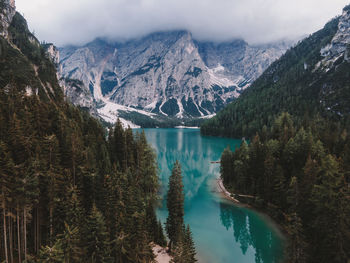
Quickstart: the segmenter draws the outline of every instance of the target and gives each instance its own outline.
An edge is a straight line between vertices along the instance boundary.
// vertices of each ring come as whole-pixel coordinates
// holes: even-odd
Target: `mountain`
[[[155,211],[158,189],[157,165],[153,151],[147,142],[144,133],[134,135],[131,129],[124,130],[119,121],[114,128],[109,130],[108,141],[106,137],[106,131],[98,121],[66,100],[57,78],[56,64],[59,56],[53,45],[42,45],[28,29],[26,20],[16,11],[14,0],[0,0],[0,204],[1,223],[0,232],[0,262],[152,262],[154,257],[152,252],[151,241],[163,246],[166,241],[163,234],[162,226],[157,220]]]
[[[64,97],[61,88],[58,84],[55,67],[47,56],[44,49],[36,37],[28,30],[26,21],[20,14],[16,12],[14,1],[8,1],[2,0],[0,3],[1,7],[0,16],[0,37],[1,47],[0,51],[1,59],[0,84],[2,89],[10,92],[13,87],[19,92],[23,92],[27,96],[37,95],[42,101],[51,101],[56,104],[62,102]]]
[[[8,39],[9,36],[8,31],[8,27],[9,27],[13,17],[14,16],[16,12],[15,5],[14,1],[10,1],[6,2],[7,1],[1,1],[0,4],[0,36],[1,36],[6,39]]]
[[[277,221],[287,235],[288,242],[285,262],[332,263],[342,263],[349,262],[350,256],[350,91],[350,5],[343,9],[342,15],[333,19],[322,29],[301,41],[270,66],[242,95],[211,119],[202,124],[201,131],[204,135],[218,135],[238,138],[243,137],[241,146],[232,152],[228,146],[223,152],[220,163],[221,178],[225,186],[234,197],[267,213]],[[244,137],[249,138],[249,143],[245,142]]]
[[[284,42],[273,45],[251,46],[241,39],[225,43],[197,42],[188,31],[155,32],[142,38],[121,43],[109,42],[100,38],[81,47],[68,47],[60,48],[60,59],[59,66],[61,78],[66,89],[67,96],[74,104],[91,109],[97,108],[98,114],[108,121],[115,121],[115,111],[111,114],[110,110],[121,110],[117,105],[122,105],[132,111],[137,108],[141,114],[152,116],[161,116],[180,119],[204,117],[214,114],[234,99],[274,61],[284,53],[290,43]]]
[[[278,60],[273,63],[240,97],[225,108],[214,118],[204,123],[201,129],[203,134],[237,137],[253,135],[265,125],[271,127],[275,118],[283,112],[288,112],[300,119],[306,117],[310,118],[321,115],[330,119],[345,119],[349,117],[350,109],[350,65],[349,60],[350,28],[350,7],[345,7],[340,17],[335,18],[326,24],[324,28],[306,38],[288,51]]]

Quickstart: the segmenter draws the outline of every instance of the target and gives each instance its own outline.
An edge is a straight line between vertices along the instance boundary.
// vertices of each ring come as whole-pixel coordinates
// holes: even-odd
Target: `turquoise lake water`
[[[212,164],[211,161],[218,161],[223,150],[229,145],[231,149],[239,146],[241,141],[232,139],[201,136],[199,129],[145,129],[147,139],[157,153],[158,159],[162,201],[157,213],[159,217],[164,223],[167,217],[166,200],[166,194],[169,178],[173,164],[177,159],[181,163],[185,196],[185,223],[190,225],[196,246],[198,260],[202,263],[267,263],[280,262],[283,258],[283,251],[284,243],[283,238],[273,224],[264,216],[252,210],[238,206],[222,197],[217,188],[216,180],[219,176],[220,164]]]

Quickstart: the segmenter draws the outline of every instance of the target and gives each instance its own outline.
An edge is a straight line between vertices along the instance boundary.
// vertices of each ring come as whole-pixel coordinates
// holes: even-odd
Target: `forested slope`
[[[221,160],[221,176],[226,187],[235,194],[236,198],[260,208],[268,213],[281,224],[288,234],[289,241],[287,262],[324,262],[345,263],[350,261],[350,223],[349,219],[350,211],[350,85],[349,36],[350,7],[346,6],[341,17],[333,19],[322,29],[302,41],[269,67],[257,81],[239,98],[213,118],[202,125],[201,132],[206,135],[216,135],[234,137],[250,137],[249,145],[243,140],[241,147],[233,152],[228,148],[223,152]]]
[[[232,137],[252,136],[266,125],[271,126],[277,116],[283,112],[290,112],[299,124],[305,119],[307,120],[319,115],[332,120],[345,122],[350,112],[350,64],[346,59],[346,52],[328,68],[323,68],[320,64],[324,58],[321,54],[321,50],[330,43],[338,29],[339,18],[335,18],[326,24],[324,28],[305,39],[289,50],[278,60],[271,65],[240,97],[225,108],[213,118],[201,125],[201,132],[205,135],[216,135]]]
[[[21,262],[25,259],[29,262],[150,262],[153,258],[150,242],[155,242],[164,246],[165,241],[160,223],[156,219],[154,207],[157,198],[158,180],[155,156],[142,133],[135,136],[130,129],[124,130],[119,121],[108,136],[98,121],[66,102],[57,81],[55,68],[38,41],[28,30],[26,22],[17,12],[8,28],[9,38],[0,37],[0,205],[1,219],[0,262]]]
[[[289,113],[284,113],[275,120],[273,125],[257,133],[252,140],[249,145],[244,141],[239,149],[232,152],[229,148],[224,151],[221,158],[221,176],[227,189],[236,194],[235,197],[243,202],[247,202],[267,212],[282,225],[288,234],[289,243],[287,249],[287,262],[323,262],[346,263],[350,258],[350,218],[350,138],[348,130],[344,129],[338,134],[327,129],[324,137],[320,132],[325,126],[319,126],[319,120],[315,120],[306,127],[296,125]],[[251,198],[246,198],[240,194],[254,196]],[[327,140],[326,136],[333,140]]]

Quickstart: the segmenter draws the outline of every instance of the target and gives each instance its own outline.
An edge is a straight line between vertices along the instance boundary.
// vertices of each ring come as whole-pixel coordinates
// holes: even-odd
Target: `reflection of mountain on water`
[[[277,239],[272,237],[277,233],[272,232],[269,228],[263,227],[266,223],[257,215],[248,210],[225,203],[220,203],[220,220],[227,230],[233,229],[233,235],[236,242],[240,243],[240,247],[243,254],[246,253],[249,246],[253,247],[255,251],[255,263],[274,263],[280,262],[281,256],[283,251],[282,244],[277,244],[275,243]]]
[[[220,159],[220,151],[213,151],[213,146],[206,143],[204,139],[198,135],[198,131],[194,130],[193,132],[186,130],[175,130],[174,136],[157,136],[157,132],[152,135],[148,134],[148,140],[152,145],[156,145],[159,166],[161,167],[160,175],[162,196],[165,196],[167,188],[169,176],[170,176],[172,167],[176,160],[179,160],[182,168],[185,196],[187,202],[197,195],[199,190],[211,175],[218,172],[220,166],[210,164],[211,158]],[[202,172],[206,170],[206,174]]]
[[[185,224],[190,224],[200,261],[204,263],[227,263],[231,262],[240,263],[277,263],[276,258],[281,258],[282,252],[276,247],[281,247],[278,243],[282,240],[268,231],[263,230],[267,228],[271,230],[264,220],[261,220],[258,216],[254,217],[256,213],[249,210],[237,209],[232,203],[222,204],[223,200],[212,190],[214,177],[219,174],[220,164],[212,164],[211,161],[219,161],[222,152],[229,144],[232,149],[239,146],[242,141],[224,138],[204,137],[200,135],[199,130],[187,129],[145,129],[148,142],[156,149],[160,171],[161,194],[163,198],[162,205],[156,212],[161,221],[165,222],[167,216],[166,201],[166,193],[168,186],[168,180],[174,163],[177,159],[181,164],[184,184],[185,200]]]

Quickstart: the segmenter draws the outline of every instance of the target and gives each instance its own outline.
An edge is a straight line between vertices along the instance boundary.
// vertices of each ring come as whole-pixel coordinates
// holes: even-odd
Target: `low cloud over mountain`
[[[318,29],[332,17],[340,13],[342,7],[347,4],[347,0],[297,0],[293,1],[279,0],[162,0],[80,0],[73,1],[66,0],[16,0],[17,9],[30,21],[30,26],[40,38],[58,45],[85,43],[99,37],[107,37],[118,40],[127,39],[143,36],[149,33],[157,31],[183,29],[190,30],[197,39],[215,41],[224,41],[236,38],[242,38],[251,44],[271,42],[288,37],[293,39],[312,32]]]

